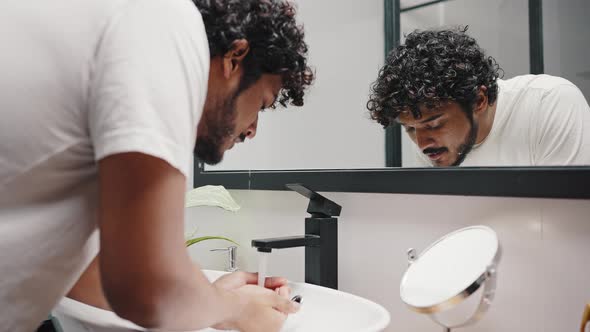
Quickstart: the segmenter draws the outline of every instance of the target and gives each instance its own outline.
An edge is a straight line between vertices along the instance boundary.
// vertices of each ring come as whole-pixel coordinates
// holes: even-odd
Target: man
[[[580,90],[566,79],[544,75],[525,75],[506,80],[499,79],[500,70],[494,59],[485,55],[473,38],[467,35],[465,30],[416,31],[408,35],[404,45],[399,46],[390,53],[373,86],[368,106],[372,118],[386,127],[396,121],[401,124],[417,148],[417,164],[425,166],[526,166],[549,165],[590,165],[590,109]]]
[[[148,328],[170,330],[194,330],[210,326],[247,331],[276,331],[297,307],[286,297],[283,279],[266,281],[271,290],[255,286],[256,275],[237,273],[212,285],[190,260],[183,239],[185,184],[194,147],[199,159],[216,164],[233,144],[255,136],[259,111],[280,104],[302,105],[304,90],[313,77],[306,63],[307,49],[301,28],[296,25],[292,4],[285,1],[249,0],[59,0],[50,2],[8,1],[0,3],[0,38],[8,47],[0,55],[0,272],[0,330],[17,332],[34,330],[72,286],[96,254],[100,243],[100,281],[110,307],[120,316]]]

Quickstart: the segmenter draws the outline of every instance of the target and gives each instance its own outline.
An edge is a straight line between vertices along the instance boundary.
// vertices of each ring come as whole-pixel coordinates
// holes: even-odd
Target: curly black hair
[[[295,9],[292,3],[282,0],[192,0],[203,17],[208,39],[211,57],[222,55],[230,50],[234,41],[244,39],[248,41],[250,49],[244,60],[244,74],[239,89],[243,90],[258,80],[262,74],[279,74],[282,78],[283,87],[277,101],[285,107],[288,103],[297,106],[303,106],[304,89],[312,83],[314,76],[312,71],[307,65],[307,57],[308,47],[304,40],[303,26],[297,25],[295,18]]]
[[[457,102],[465,112],[471,115],[480,87],[485,85],[489,105],[496,101],[498,90],[497,82],[501,71],[494,58],[485,55],[484,51],[479,47],[475,39],[466,34],[468,27],[454,29],[415,31],[406,36],[405,44],[394,49],[387,56],[386,63],[379,73],[377,81],[373,83],[367,107],[372,118],[385,127],[389,126],[403,111],[409,110],[416,119],[422,116],[419,107],[433,108],[450,101]]]

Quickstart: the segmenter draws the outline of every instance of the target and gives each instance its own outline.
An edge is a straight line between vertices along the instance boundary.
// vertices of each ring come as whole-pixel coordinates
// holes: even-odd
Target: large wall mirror
[[[590,100],[590,66],[586,60],[590,42],[590,23],[586,17],[590,10],[590,2],[586,0],[442,0],[435,1],[413,0],[381,0],[359,1],[324,0],[294,0],[298,5],[299,19],[304,25],[310,52],[309,62],[316,72],[316,81],[307,94],[305,106],[268,111],[261,114],[256,137],[226,153],[223,162],[213,167],[195,162],[195,185],[223,184],[230,188],[282,189],[286,182],[305,182],[315,184],[318,190],[387,192],[436,193],[558,197],[589,197],[587,186],[590,169],[586,163],[563,167],[554,162],[538,162],[539,167],[529,168],[530,164],[517,158],[514,162],[489,157],[483,162],[468,162],[460,167],[441,167],[430,161],[403,126],[395,125],[385,130],[370,117],[367,107],[371,85],[376,79],[389,50],[405,40],[406,36],[413,31],[434,28],[468,26],[467,32],[501,66],[503,82],[522,75],[544,73],[565,78],[576,85],[586,99]],[[580,120],[586,121],[582,135],[590,136],[590,115]],[[555,145],[555,139],[545,137],[543,141]],[[501,140],[504,144],[497,149],[513,149]],[[542,140],[532,134],[526,139]],[[443,188],[454,183],[455,189]],[[505,119],[503,126],[511,120]]]

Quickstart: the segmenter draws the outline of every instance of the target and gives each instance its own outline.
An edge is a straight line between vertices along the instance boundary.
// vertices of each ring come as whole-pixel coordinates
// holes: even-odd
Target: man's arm
[[[107,157],[99,162],[100,192],[99,220],[101,255],[99,262],[101,279],[105,295],[112,308],[118,315],[145,327],[184,330],[204,328],[229,319],[242,310],[244,303],[235,294],[213,287],[202,273],[191,262],[184,244],[184,202],[185,178],[179,171],[160,159],[139,153],[124,153]]]
[[[72,288],[67,295],[67,297],[86,304],[105,310],[112,310],[106,299],[102,290],[102,285],[100,280],[99,263],[99,255],[97,255],[93,261],[89,265]]]
[[[99,208],[100,252],[99,267],[102,286],[106,299],[116,314],[137,324],[151,329],[178,330],[193,330],[213,326],[244,331],[278,331],[286,318],[285,313],[297,312],[298,306],[289,300],[287,293],[273,291],[246,283],[256,279],[254,275],[238,274],[228,282],[213,285],[190,259],[184,243],[184,204],[185,178],[179,171],[160,159],[139,153],[121,153],[104,158],[99,163],[100,204]],[[275,287],[284,284],[284,280],[271,279],[266,286]]]
[[[120,316],[137,324],[151,329],[180,330],[194,330],[216,325],[221,327],[246,331],[278,331],[287,317],[283,314],[297,311],[298,307],[290,301],[287,296],[253,285],[245,285],[236,289],[228,289],[223,283],[215,287],[190,259],[184,243],[184,204],[185,178],[179,171],[160,159],[139,153],[121,153],[104,158],[99,163],[100,192],[99,223],[101,247],[99,265],[101,280],[105,296],[112,309]],[[244,274],[242,279],[254,279]]]
[[[100,278],[99,262],[100,254],[95,257],[80,277],[77,282],[69,292],[67,297],[82,303],[106,310],[112,311],[104,295]],[[258,275],[253,273],[238,271],[223,276],[215,281],[213,284],[224,289],[230,290],[239,288],[246,285],[256,285],[258,280]],[[265,287],[274,291],[281,290],[288,290],[287,281],[285,278],[277,277],[267,277],[265,281]]]

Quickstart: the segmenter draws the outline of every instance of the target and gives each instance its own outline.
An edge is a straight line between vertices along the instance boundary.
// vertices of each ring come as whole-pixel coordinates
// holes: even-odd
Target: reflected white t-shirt
[[[507,80],[498,80],[499,91],[495,116],[492,128],[488,136],[469,153],[461,166],[541,166],[564,165],[590,165],[590,108],[581,91],[572,83],[562,78],[546,75],[523,75]],[[429,159],[413,144],[417,161],[418,166],[433,166]]]
[[[209,48],[201,15],[191,0],[84,0],[16,1],[0,1],[0,37],[3,47],[0,57],[0,218],[0,331],[34,331],[62,296],[70,289],[97,251],[97,161],[109,155],[125,152],[140,152],[163,159],[188,177],[198,122],[206,96],[209,67]]]

